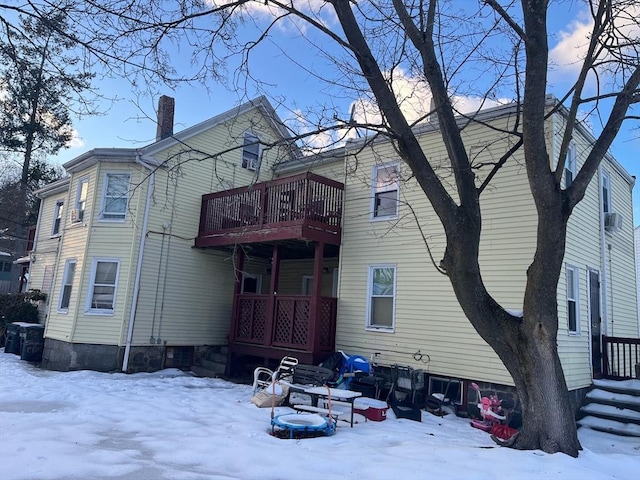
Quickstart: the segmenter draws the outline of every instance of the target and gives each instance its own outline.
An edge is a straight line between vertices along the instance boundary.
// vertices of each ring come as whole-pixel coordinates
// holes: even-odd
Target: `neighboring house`
[[[10,292],[11,288],[12,275],[11,274],[13,266],[13,258],[12,253],[0,250],[0,294],[5,294]]]
[[[636,290],[638,297],[638,314],[640,317],[640,225],[638,225],[633,232],[633,236],[636,249]]]
[[[305,363],[318,363],[336,349],[363,356],[383,365],[403,364],[426,370],[431,391],[439,391],[451,378],[458,387],[459,401],[465,403],[466,380],[512,385],[505,368],[464,317],[447,278],[436,272],[427,251],[427,244],[438,263],[445,244],[442,228],[423,194],[388,142],[360,139],[313,159],[299,155],[269,102],[263,97],[172,135],[170,108],[160,108],[158,141],[141,149],[95,149],[63,165],[71,177],[39,190],[42,203],[31,269],[30,287],[50,292],[46,313],[44,367],[61,370],[80,369],[150,371],[165,367],[207,366],[218,352],[228,350],[228,372],[250,356],[275,360],[291,353]],[[631,203],[632,178],[608,155],[569,223],[565,267],[558,286],[559,331],[558,345],[570,390],[584,389],[601,373],[601,335],[638,337]],[[521,310],[527,270],[534,253],[537,217],[520,155],[503,167],[483,194],[483,228],[480,263],[488,290],[507,308]],[[470,124],[463,130],[475,163],[492,162],[509,147],[509,140],[483,124]],[[434,119],[419,127],[419,137],[446,177],[447,157]],[[576,131],[564,180],[572,180],[592,139],[588,131]],[[506,128],[514,122],[517,109],[511,105],[480,112],[483,123]],[[561,112],[549,116],[547,134],[552,159],[559,150]]]

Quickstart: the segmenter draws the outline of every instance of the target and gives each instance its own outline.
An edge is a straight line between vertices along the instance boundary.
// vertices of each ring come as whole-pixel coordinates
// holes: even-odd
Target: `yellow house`
[[[171,128],[172,103],[160,105],[158,141],[141,149],[94,149],[64,165],[71,177],[41,189],[42,204],[31,268],[30,287],[49,291],[43,364],[46,368],[148,371],[174,366],[213,374],[234,369],[248,358],[277,359],[291,353],[307,363],[318,363],[336,350],[362,355],[381,366],[397,364],[423,369],[431,393],[454,381],[462,404],[467,380],[512,385],[505,368],[464,317],[447,278],[435,271],[445,246],[444,233],[427,200],[387,140],[359,139],[317,157],[301,157],[267,99],[262,97],[173,135]],[[558,342],[569,389],[580,390],[602,373],[603,348],[610,337],[639,337],[634,265],[631,190],[635,180],[608,155],[570,221],[564,271],[558,286],[559,331]],[[487,288],[506,309],[521,311],[526,271],[534,252],[537,219],[522,160],[517,154],[498,173],[483,194],[483,230],[480,262]],[[512,127],[518,109],[509,104],[480,112],[480,122],[467,125],[463,133],[475,164],[495,162],[511,144],[495,129]],[[449,174],[446,154],[435,119],[418,127],[420,140],[444,178]],[[593,137],[586,131],[578,130],[571,146],[564,181],[572,180]],[[548,118],[547,135],[552,158],[558,157],[561,110]]]

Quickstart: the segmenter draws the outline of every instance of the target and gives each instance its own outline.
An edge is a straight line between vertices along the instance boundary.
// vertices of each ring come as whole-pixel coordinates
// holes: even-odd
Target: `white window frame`
[[[303,275],[302,280],[302,290],[301,288],[302,295],[312,295],[313,293],[313,286],[312,288],[314,278],[313,275]]]
[[[88,194],[89,180],[88,176],[79,180],[77,184],[77,190],[76,195],[75,208],[77,212],[77,216],[75,220],[76,224],[84,221],[84,214],[86,209],[86,205]],[[82,197],[82,193],[83,185],[86,185],[86,189],[85,198]]]
[[[100,220],[107,222],[125,222],[128,208],[129,198],[129,187],[131,180],[131,173],[127,172],[106,172],[104,178],[104,183],[102,197],[102,204],[100,212]],[[124,196],[125,204],[124,212],[109,212],[105,210],[107,208],[108,200],[107,195],[108,191],[109,179],[113,176],[128,176],[127,185],[127,191]],[[116,199],[120,197],[112,197]]]
[[[243,133],[243,142],[241,164],[242,168],[252,171],[256,171],[260,168],[262,153],[262,147],[259,136],[249,130]],[[256,158],[252,158],[255,152],[248,150],[257,147],[257,154]],[[245,153],[252,156],[250,157],[245,158]]]
[[[252,273],[242,272],[241,292],[239,293],[243,294],[245,293],[244,289],[244,285],[245,279],[249,278],[257,280],[256,281],[256,288],[257,292],[254,294],[261,294],[262,290],[262,274],[256,274]]]
[[[393,333],[395,330],[396,308],[397,284],[397,264],[373,264],[368,266],[368,275],[366,305],[366,329],[368,330]],[[378,325],[372,324],[371,319],[372,312],[373,286],[374,271],[379,269],[392,269],[394,274],[393,283],[393,295],[377,295],[375,296],[385,298],[392,297],[392,320],[390,326]]]
[[[371,191],[370,216],[370,221],[386,221],[398,218],[399,212],[400,186],[400,166],[399,162],[391,162],[386,164],[376,165],[372,168]],[[396,206],[395,213],[388,215],[376,215],[376,195],[392,191],[396,190]],[[397,177],[396,181],[392,184],[377,186],[378,172],[382,170],[387,170],[395,168]]]
[[[73,290],[73,285],[75,278],[77,263],[76,258],[66,260],[65,264],[63,277],[62,284],[60,292],[60,297],[57,309],[59,313],[68,313],[69,305],[70,301],[70,297]],[[65,290],[68,286],[69,290],[69,297],[68,302],[66,306],[62,305],[65,297]],[[69,277],[70,275],[71,265],[73,265],[73,275],[71,279]]]
[[[565,269],[566,273],[566,308],[567,330],[570,335],[580,335],[580,322],[581,324],[580,315],[580,271],[578,267],[567,264]],[[575,320],[576,324],[573,330],[571,326],[570,315],[571,304],[573,303],[575,310]],[[574,290],[572,293],[570,290],[570,285],[573,284]]]
[[[86,303],[85,311],[87,314],[100,315],[113,315],[115,308],[117,297],[117,288],[120,270],[120,259],[118,258],[97,257],[93,259],[88,292]],[[116,274],[113,286],[113,293],[112,308],[108,309],[102,308],[92,308],[92,302],[93,296],[96,285],[95,280],[97,269],[99,263],[117,263]],[[97,286],[110,286],[107,284],[101,284]]]
[[[64,201],[59,199],[56,203],[54,211],[53,221],[51,233],[51,237],[56,237],[61,235],[62,224],[64,211]]]
[[[575,178],[577,171],[577,165],[576,148],[574,144],[570,144],[566,154],[564,169],[565,185],[565,189],[571,186]],[[568,174],[571,174],[571,179],[569,180]]]
[[[603,217],[607,214],[612,212],[612,206],[611,202],[612,198],[611,191],[611,179],[609,174],[606,170],[602,170],[602,183],[601,187],[602,207]]]

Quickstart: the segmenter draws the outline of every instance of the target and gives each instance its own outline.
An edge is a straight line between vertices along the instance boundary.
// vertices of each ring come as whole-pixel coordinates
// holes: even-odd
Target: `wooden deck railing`
[[[286,348],[294,350],[310,350],[314,344],[319,345],[321,351],[333,351],[334,346],[337,310],[337,299],[330,297],[321,297],[320,318],[313,318],[311,310],[311,296],[291,295],[275,295],[271,300],[269,295],[249,294],[240,294],[237,299],[233,322],[233,330],[230,338],[231,342]],[[315,322],[315,332],[319,337],[319,341],[315,342],[309,336],[311,322]],[[269,315],[270,304],[274,307],[273,315]]]
[[[602,336],[603,360],[603,377],[616,380],[625,379],[629,379],[637,377],[638,373],[636,369],[640,369],[640,338],[612,337]]]
[[[203,237],[234,229],[253,230],[264,228],[268,225],[307,222],[330,231],[338,231],[341,223],[343,184],[309,172],[302,174],[224,191],[203,195],[199,231],[199,236]]]

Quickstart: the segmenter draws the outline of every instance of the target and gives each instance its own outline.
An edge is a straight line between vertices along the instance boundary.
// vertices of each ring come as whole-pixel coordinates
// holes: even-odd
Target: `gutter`
[[[130,315],[123,360],[122,371],[126,373],[128,368],[135,318],[137,308],[141,274],[143,257],[145,245],[146,235],[152,191],[155,184],[155,177],[154,168],[143,161],[137,155],[136,163],[149,170],[150,172],[148,189],[142,226],[138,259],[136,270]]]

